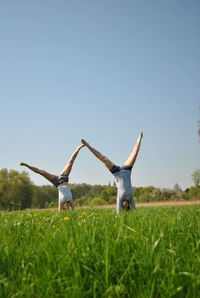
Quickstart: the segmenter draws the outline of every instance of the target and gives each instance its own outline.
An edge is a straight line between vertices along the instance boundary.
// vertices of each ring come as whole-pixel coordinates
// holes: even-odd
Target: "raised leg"
[[[114,163],[110,161],[107,157],[103,155],[98,151],[92,147],[83,139],[81,139],[82,144],[84,144],[99,160],[101,160],[108,169],[111,170],[115,164],[112,164]]]
[[[140,133],[140,134],[134,147],[132,152],[131,153],[129,157],[124,164],[124,166],[133,166],[136,160],[140,147],[141,142],[143,135],[143,133]]]
[[[38,174],[39,174],[45,178],[49,181],[51,182],[52,180],[53,179],[57,177],[58,176],[49,173],[45,171],[29,165],[25,163],[21,162],[23,163],[20,163],[20,166],[24,166],[28,168],[34,172]]]
[[[72,155],[69,160],[60,174],[60,176],[68,176],[70,173],[72,169],[73,164],[79,152],[85,145],[81,144],[83,145],[81,145],[77,147],[75,152]]]

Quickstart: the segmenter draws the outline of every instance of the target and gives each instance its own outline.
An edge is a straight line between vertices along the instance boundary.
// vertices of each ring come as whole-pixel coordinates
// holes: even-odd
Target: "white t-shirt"
[[[131,179],[131,170],[130,170],[123,169],[115,173],[113,173],[113,174],[116,180],[116,184],[118,192],[117,193],[118,197],[123,197],[125,195],[132,195],[133,191],[132,192]]]
[[[132,167],[126,166],[121,166],[123,167],[118,167],[117,172],[116,170],[113,174],[112,170],[111,172],[114,176],[116,180],[117,192],[117,212],[118,214],[121,208],[122,208],[122,204],[123,200],[128,200],[130,204],[130,208],[133,210],[136,209],[135,204],[133,198],[133,193],[131,183],[131,171]]]
[[[59,200],[62,204],[63,203],[66,201],[71,201],[73,199],[72,196],[71,190],[69,186],[63,185],[64,186],[60,186],[62,185],[58,186],[59,196]]]

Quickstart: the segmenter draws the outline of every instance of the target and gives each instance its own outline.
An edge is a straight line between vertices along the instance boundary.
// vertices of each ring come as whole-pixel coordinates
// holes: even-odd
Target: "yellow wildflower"
[[[64,217],[63,220],[66,221],[70,220],[70,218],[68,217]]]

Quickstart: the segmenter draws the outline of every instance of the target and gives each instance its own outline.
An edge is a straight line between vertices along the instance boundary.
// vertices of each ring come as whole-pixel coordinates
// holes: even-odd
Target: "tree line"
[[[23,171],[21,173],[15,170],[1,169],[0,172],[0,210],[19,210],[31,208],[56,208],[58,203],[58,192],[55,186],[48,185],[38,186],[31,181],[27,172]],[[133,187],[134,199],[137,202],[148,202],[165,201],[200,200],[200,168],[191,175],[195,185],[183,191],[178,184],[175,184],[173,189],[160,189],[153,186],[143,187]],[[83,183],[81,184],[68,184],[71,188],[74,201],[76,206],[92,206],[114,204],[116,203],[117,190],[115,185],[92,185]]]

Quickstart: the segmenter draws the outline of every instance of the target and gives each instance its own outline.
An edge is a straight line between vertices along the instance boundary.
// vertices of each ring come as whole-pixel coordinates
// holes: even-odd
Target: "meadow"
[[[161,207],[139,208],[134,213],[126,212],[116,215],[115,210],[109,209],[78,209],[74,211],[66,211],[59,214],[55,211],[26,211],[4,212],[0,213],[0,297],[98,297],[189,297],[200,297],[200,206],[194,206],[172,207]]]

